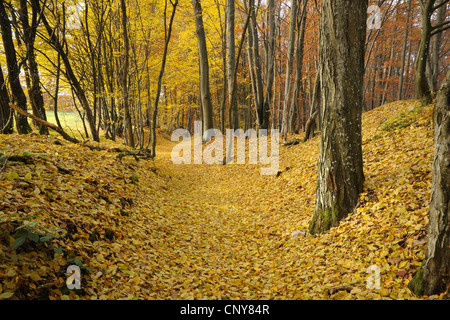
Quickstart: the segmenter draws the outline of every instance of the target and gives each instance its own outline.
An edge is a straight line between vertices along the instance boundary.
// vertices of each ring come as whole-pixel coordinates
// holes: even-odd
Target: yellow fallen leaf
[[[42,279],[36,271],[33,271],[30,276],[30,278],[34,281],[38,281]]]
[[[0,295],[0,300],[7,299],[11,298],[14,294],[14,292],[5,292],[1,294]]]

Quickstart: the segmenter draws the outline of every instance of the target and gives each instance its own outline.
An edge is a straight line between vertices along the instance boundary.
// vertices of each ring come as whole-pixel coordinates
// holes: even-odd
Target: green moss
[[[384,122],[382,123],[381,128],[382,130],[387,131],[391,131],[395,129],[400,129],[408,127],[417,122],[418,119],[420,114],[423,113],[423,109],[419,107],[415,106],[412,111],[402,112],[388,119]]]
[[[424,288],[423,275],[423,271],[422,269],[423,263],[416,273],[411,281],[409,282],[408,287],[413,293],[419,296],[423,295],[425,290]]]
[[[316,212],[315,213],[311,222],[309,226],[309,232],[312,234],[318,233],[322,233],[330,229],[331,227],[336,226],[339,222],[339,206],[336,201],[332,206]]]

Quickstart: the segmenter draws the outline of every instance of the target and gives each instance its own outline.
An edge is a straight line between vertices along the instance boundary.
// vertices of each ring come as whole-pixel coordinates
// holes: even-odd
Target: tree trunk
[[[408,38],[409,28],[409,24],[411,9],[411,0],[409,0],[408,3],[406,14],[406,20],[404,38],[402,51],[401,58],[401,64],[399,81],[397,97],[397,101],[402,99],[402,92],[404,79],[405,63],[406,54]]]
[[[124,45],[124,61],[122,79],[123,102],[124,106],[124,121],[126,132],[126,141],[128,146],[134,147],[134,137],[129,107],[128,92],[128,80],[129,58],[129,45],[127,20],[127,16],[125,0],[121,0],[122,22],[123,35]]]
[[[25,94],[21,85],[19,76],[20,74],[20,70],[16,59],[16,53],[13,41],[11,28],[11,24],[4,6],[4,1],[0,1],[0,24],[3,42],[4,51],[5,51],[7,65],[9,78],[9,82],[13,99],[19,108],[25,111],[27,110],[27,102]],[[16,123],[17,131],[21,134],[26,134],[32,132],[32,130],[28,122],[27,117],[19,113],[16,118]]]
[[[295,114],[299,114],[298,105],[301,90],[303,94],[303,87],[302,72],[303,64],[304,42],[305,28],[306,18],[307,0],[303,0],[303,6],[301,11],[301,15],[299,19],[298,28],[298,36],[296,50],[296,70],[294,83],[294,87],[291,101],[290,112],[288,116],[290,120],[288,124],[288,131],[293,132],[295,125]],[[300,123],[301,117],[299,117],[299,127]]]
[[[208,59],[206,42],[206,38],[203,21],[202,14],[202,9],[201,5],[200,0],[192,0],[193,6],[196,29],[197,41],[198,45],[199,57],[200,79],[200,94],[202,110],[203,130],[204,134],[209,129],[213,129],[213,120],[211,96],[209,84],[209,66]],[[202,138],[205,140],[209,140],[209,137],[205,136]]]
[[[368,4],[368,0],[321,0],[321,18],[319,44],[320,78],[321,103],[320,108],[321,130],[321,138],[318,168],[315,211],[308,230],[313,234],[323,232],[336,225],[352,211],[357,203],[359,194],[363,189],[364,176],[363,170],[361,126],[361,117],[363,105],[364,53],[366,30],[366,13]]]
[[[252,83],[253,94],[255,103],[257,119],[257,124],[260,129],[268,129],[268,118],[264,102],[264,92],[262,76],[262,69],[259,51],[259,41],[257,29],[256,10],[254,0],[249,0],[249,6],[244,0],[244,10],[251,15],[250,24],[248,31],[248,50],[249,70]]]
[[[274,81],[275,77],[274,73],[275,55],[275,35],[276,31],[275,20],[275,0],[268,0],[268,39],[266,56],[267,65],[266,80],[266,84],[264,96],[264,102],[263,109],[265,113],[269,110],[271,110],[270,105],[272,99],[273,93],[272,95]],[[265,122],[267,122],[266,128],[268,128],[269,122],[268,116],[265,116]],[[275,117],[272,117],[272,126],[275,122]]]
[[[32,24],[30,27],[28,15],[27,0],[20,0],[20,8],[19,15],[23,30],[23,38],[26,48],[26,52],[29,70],[31,78],[31,86],[29,90],[29,97],[30,101],[37,113],[36,116],[43,120],[47,121],[44,105],[44,101],[40,85],[40,77],[34,49],[37,24],[37,18],[39,13],[33,10],[32,15]],[[39,129],[40,134],[48,135],[49,133],[47,126],[40,124]]]
[[[82,87],[80,82],[76,76],[73,70],[72,66],[68,57],[68,53],[63,46],[60,41],[56,34],[49,24],[49,23],[44,13],[40,17],[49,37],[48,41],[60,55],[63,62],[66,70],[65,74],[71,86],[82,106],[85,111],[87,120],[88,121],[93,141],[99,142],[99,134],[96,128],[94,118],[85,92]],[[41,13],[41,8],[39,0],[30,0],[34,10]]]
[[[151,156],[154,157],[156,156],[156,123],[157,119],[158,105],[162,83],[162,79],[164,74],[165,67],[167,55],[169,42],[170,40],[173,22],[176,12],[176,8],[178,4],[178,0],[175,0],[173,3],[171,0],[172,8],[172,12],[168,28],[167,30],[166,22],[167,0],[166,1],[164,15],[164,26],[166,31],[165,34],[165,43],[160,72],[158,78],[158,84],[157,93],[155,99],[155,103],[152,122],[153,122],[152,131],[152,139]]]
[[[429,51],[429,47],[431,35],[432,28],[430,19],[433,11],[432,9],[435,2],[435,0],[427,0],[426,2],[420,1],[421,13],[421,22],[422,26],[420,43],[416,58],[415,64],[416,72],[416,93],[417,99],[421,100],[422,105],[426,105],[431,104],[432,100],[430,88],[427,80],[426,73],[426,64],[428,59]]]
[[[431,89],[434,93],[438,90],[438,86],[439,64],[439,55],[441,44],[442,33],[440,32],[436,34],[432,37],[431,50],[432,55],[431,58]],[[440,25],[443,23],[446,10],[446,4],[437,9],[436,21],[436,25]],[[442,1],[437,1],[437,5],[442,2],[445,0],[440,0]]]
[[[230,123],[231,128],[235,129],[239,129],[239,120],[238,113],[237,100],[236,95],[232,95],[233,85],[234,71],[236,62],[235,51],[235,5],[234,0],[226,0],[226,39],[227,61],[227,68],[228,76],[227,74],[228,88],[229,104],[230,112],[231,116]]]
[[[434,132],[434,159],[432,169],[433,178],[432,179],[431,200],[429,212],[428,242],[424,260],[421,267],[412,280],[409,285],[410,289],[419,295],[423,294],[428,295],[437,294],[449,289],[450,283],[450,174],[450,71],[448,71],[445,79],[439,91],[437,96],[433,114]]]
[[[295,34],[297,21],[298,7],[298,0],[292,0],[291,10],[290,15],[290,22],[288,44],[288,48],[286,70],[285,83],[284,96],[283,115],[282,126],[281,133],[282,131],[283,140],[286,140],[286,137],[288,129],[288,119],[290,103],[290,98],[291,78],[291,74],[293,67],[294,56],[295,40]]]
[[[313,95],[311,103],[310,112],[310,116],[306,123],[305,130],[305,136],[303,142],[305,142],[308,140],[313,138],[315,129],[316,119],[318,115],[320,107],[320,71],[319,71],[316,76],[315,82],[314,84]]]
[[[9,100],[9,96],[3,74],[1,64],[0,65],[0,134],[9,134],[13,133],[13,125],[12,112],[9,106],[10,101]]]

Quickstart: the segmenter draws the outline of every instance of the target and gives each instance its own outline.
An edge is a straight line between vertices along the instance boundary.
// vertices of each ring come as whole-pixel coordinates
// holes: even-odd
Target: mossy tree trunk
[[[450,71],[448,71],[445,79],[438,93],[434,110],[433,118],[434,124],[434,159],[432,169],[433,176],[432,181],[431,199],[429,213],[428,242],[424,260],[421,267],[409,284],[409,288],[416,294],[420,295],[424,294],[429,295],[444,292],[450,285],[450,191]]]
[[[318,168],[315,211],[308,230],[313,234],[326,231],[330,228],[338,225],[340,220],[347,216],[356,206],[360,192],[362,192],[364,179],[362,154],[361,117],[363,105],[364,49],[366,33],[366,13],[368,4],[368,0],[322,0],[321,5],[321,18],[319,48],[320,76],[320,96],[321,139]]]

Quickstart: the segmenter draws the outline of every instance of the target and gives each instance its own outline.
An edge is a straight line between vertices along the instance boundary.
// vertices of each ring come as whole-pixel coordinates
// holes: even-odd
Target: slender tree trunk
[[[303,63],[304,41],[305,30],[306,16],[307,0],[303,0],[303,5],[298,25],[298,35],[296,51],[296,70],[294,84],[293,92],[291,101],[290,112],[288,116],[290,120],[288,124],[288,131],[293,132],[296,118],[295,115],[299,114],[298,105],[301,90],[303,93],[303,86],[302,73]],[[299,126],[300,126],[301,116],[298,117]]]
[[[66,71],[65,73],[69,82],[71,86],[82,106],[86,114],[87,121],[88,121],[93,141],[99,142],[99,135],[96,129],[94,118],[86,94],[81,85],[73,70],[72,66],[68,57],[67,50],[63,46],[46,18],[45,14],[41,14],[40,18],[46,30],[49,37],[49,42],[55,49],[60,55],[65,67]],[[31,0],[32,5],[34,10],[41,13],[41,9],[39,0]]]
[[[312,101],[311,102],[310,112],[310,116],[306,123],[305,128],[305,136],[303,142],[305,142],[310,139],[314,138],[314,133],[316,121],[316,119],[319,113],[320,105],[320,71],[317,73],[314,85]]]
[[[227,69],[227,33],[228,35],[227,26],[227,12],[225,15],[225,27],[223,26],[221,14],[221,7],[219,1],[215,0],[219,17],[220,29],[222,32],[221,36],[222,54],[222,65],[223,89],[220,104],[220,120],[221,132],[225,132],[225,113],[227,97],[228,90],[229,90],[227,82],[229,81],[228,76],[229,71]],[[183,119],[184,117],[184,111],[183,113]]]
[[[438,88],[439,63],[439,56],[441,44],[442,33],[440,32],[432,36],[431,49],[432,54],[431,59],[431,89],[433,92],[437,92]],[[436,25],[442,24],[444,20],[444,16],[446,12],[446,6],[444,5],[437,9],[436,21]],[[436,4],[443,2],[443,0],[439,0]]]
[[[419,47],[416,57],[415,65],[416,71],[416,91],[417,99],[421,100],[422,105],[426,105],[431,104],[432,100],[430,88],[427,80],[426,73],[426,64],[428,59],[431,34],[432,28],[430,19],[431,19],[432,10],[435,0],[429,0],[425,1],[420,1],[421,13],[421,21],[422,25],[421,36]]]
[[[262,76],[262,68],[259,50],[259,40],[257,28],[255,1],[253,0],[249,0],[249,5],[247,6],[244,0],[244,8],[246,12],[251,14],[250,24],[248,30],[248,46],[249,70],[251,77],[253,93],[255,103],[258,127],[262,129],[268,129],[268,116],[265,108],[264,99],[264,92]]]
[[[363,105],[364,53],[366,30],[366,15],[368,0],[321,0],[321,19],[319,45],[320,80],[321,102],[320,108],[321,128],[321,138],[318,167],[315,211],[308,230],[313,234],[323,232],[335,226],[353,210],[357,203],[359,194],[363,189],[364,176],[363,171],[361,125],[361,117]]]
[[[272,99],[273,94],[272,93],[274,85],[275,48],[275,36],[276,32],[275,17],[275,0],[268,0],[268,39],[266,56],[267,65],[266,80],[266,84],[264,96],[264,100],[263,109],[266,114],[269,109],[271,111],[270,104]],[[263,123],[262,127],[268,128],[269,124],[269,120],[267,115],[265,115],[264,121],[268,124],[264,125]],[[274,123],[276,117],[272,116],[272,126]]]
[[[389,81],[392,73],[392,65],[390,65],[387,70],[384,83],[384,88],[382,97],[382,101],[381,103],[382,105],[386,103],[387,99],[388,89],[389,85]],[[389,61],[393,61],[394,53],[394,48],[395,46],[393,41],[391,44],[392,46]]]
[[[209,67],[205,33],[202,14],[202,9],[201,5],[200,0],[192,0],[193,5],[197,39],[199,55],[200,81],[200,93],[202,110],[203,130],[205,134],[207,130],[213,128],[213,115],[211,97],[209,82]],[[208,141],[210,137],[204,135],[203,139]]]
[[[126,136],[127,145],[134,148],[134,137],[131,118],[129,107],[128,86],[128,80],[129,58],[129,45],[127,16],[126,5],[125,0],[121,0],[122,22],[123,35],[124,45],[124,61],[122,79],[123,102],[124,106],[124,121],[126,132],[125,138]]]
[[[2,68],[0,63],[0,134],[9,134],[13,133],[13,126],[12,111],[9,106],[10,101],[9,96],[3,74]]]
[[[44,101],[40,86],[40,78],[34,50],[37,22],[38,12],[33,9],[32,16],[32,25],[29,24],[28,9],[26,0],[20,0],[20,8],[19,15],[23,30],[23,38],[26,48],[26,53],[29,71],[31,78],[31,84],[29,92],[30,103],[34,106],[37,113],[35,115],[44,120],[47,120],[44,105]],[[40,134],[48,135],[49,133],[47,126],[40,124],[39,128]]]
[[[283,113],[282,128],[281,130],[284,141],[286,137],[288,129],[288,119],[290,103],[291,92],[291,74],[293,67],[294,56],[295,42],[295,34],[297,21],[298,7],[298,0],[292,0],[291,4],[290,21],[287,58],[286,71],[285,83],[284,96]]]
[[[232,96],[233,83],[234,71],[236,62],[235,51],[235,36],[234,32],[235,28],[235,4],[234,0],[226,0],[226,38],[227,60],[227,69],[229,105],[231,117],[230,122],[231,127],[235,129],[239,129],[239,122],[237,100],[236,95]]]
[[[11,24],[4,6],[4,1],[0,1],[0,25],[2,33],[3,45],[6,57],[9,79],[8,79],[10,86],[13,100],[19,108],[25,111],[27,110],[27,102],[25,94],[21,85],[19,76],[20,74],[20,70],[17,61],[16,53],[13,41],[11,28]],[[21,134],[26,134],[31,132],[32,130],[27,120],[27,117],[19,113],[16,118],[16,123],[17,131]]]
[[[399,80],[397,96],[397,100],[401,100],[402,98],[402,94],[404,78],[405,64],[406,53],[408,40],[409,27],[409,23],[411,10],[411,0],[409,0],[406,12],[406,20],[404,38],[401,57],[401,63]]]
[[[449,70],[437,95],[436,102],[433,113],[434,131],[434,159],[432,169],[432,178],[431,201],[429,211],[428,242],[424,260],[421,267],[409,284],[409,288],[417,294],[420,295],[424,294],[429,295],[441,293],[448,289],[450,285],[450,175],[450,72]]]

